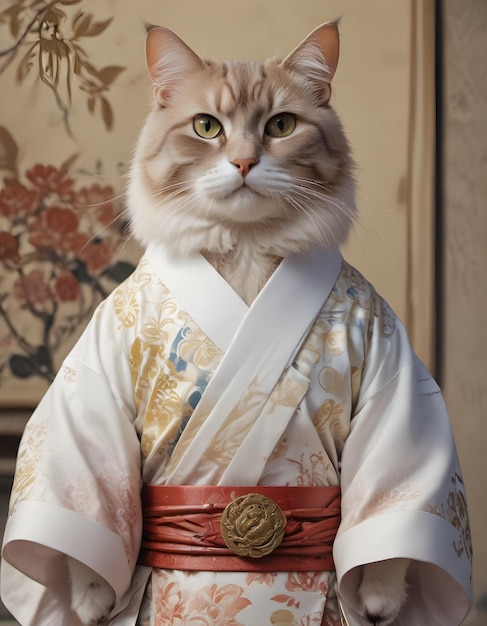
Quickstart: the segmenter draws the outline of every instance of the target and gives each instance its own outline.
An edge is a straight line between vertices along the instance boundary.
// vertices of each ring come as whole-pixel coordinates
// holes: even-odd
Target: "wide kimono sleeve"
[[[69,593],[66,555],[79,560],[103,576],[115,590],[118,607],[125,602],[138,554],[141,534],[140,488],[141,482],[139,442],[133,425],[134,411],[130,371],[122,350],[111,308],[106,301],[100,306],[78,343],[62,365],[55,380],[29,421],[21,442],[3,547],[2,576],[2,600],[22,625],[73,625],[79,623],[69,608]]]
[[[411,350],[405,330],[384,301],[379,298],[368,330],[370,341],[362,375],[361,385],[351,425],[351,432],[345,444],[342,459],[342,522],[334,546],[334,555],[340,592],[351,624],[358,623],[356,613],[359,607],[357,592],[360,583],[361,565],[381,560],[404,557],[412,560],[408,575],[408,602],[395,625],[457,626],[465,617],[471,601],[471,547],[464,489],[449,419],[440,390],[424,366]]]

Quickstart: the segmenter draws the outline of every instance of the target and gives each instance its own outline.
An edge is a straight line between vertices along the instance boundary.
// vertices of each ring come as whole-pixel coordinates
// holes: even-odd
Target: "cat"
[[[306,252],[313,245],[341,244],[346,240],[356,215],[353,164],[350,148],[338,117],[330,105],[331,83],[337,66],[339,40],[337,23],[327,23],[316,29],[283,60],[226,62],[203,61],[175,33],[160,27],[147,28],[147,65],[154,87],[154,108],[148,117],[136,147],[128,189],[128,206],[133,236],[144,246],[156,241],[185,254],[201,251],[245,302],[251,304],[282,258],[289,254]],[[409,562],[403,558],[364,565],[359,593],[364,624],[388,625],[395,622],[408,593],[406,579]],[[69,561],[72,589],[71,605],[85,625],[103,624],[114,603],[114,593],[103,579],[77,561]]]

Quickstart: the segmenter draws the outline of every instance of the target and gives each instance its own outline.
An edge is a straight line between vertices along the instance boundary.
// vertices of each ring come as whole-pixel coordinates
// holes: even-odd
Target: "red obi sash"
[[[340,521],[340,487],[274,487],[143,485],[142,498],[144,525],[139,564],[165,569],[235,571],[325,571],[334,569],[332,549]]]

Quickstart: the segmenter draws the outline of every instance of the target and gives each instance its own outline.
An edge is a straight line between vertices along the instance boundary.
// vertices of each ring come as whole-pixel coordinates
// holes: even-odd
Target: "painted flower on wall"
[[[134,270],[133,264],[116,258],[127,235],[119,224],[120,208],[113,186],[81,183],[71,172],[74,160],[70,159],[61,167],[39,163],[25,171],[23,175],[9,174],[0,193],[0,363],[0,382],[11,376],[19,378],[39,377],[51,381],[56,373],[55,357],[64,344],[89,317],[98,303],[119,283]],[[0,128],[4,135],[8,132]]]

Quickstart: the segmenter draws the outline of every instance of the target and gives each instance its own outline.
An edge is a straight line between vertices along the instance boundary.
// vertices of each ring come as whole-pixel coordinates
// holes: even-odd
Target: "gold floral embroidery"
[[[41,459],[42,453],[42,447],[48,428],[48,421],[44,419],[41,423],[29,422],[25,428],[17,462],[17,469],[12,490],[12,499],[10,509],[11,516],[15,507],[15,503],[25,499],[33,488],[38,477],[37,468]]]
[[[316,352],[315,363],[319,361],[322,355],[324,340],[324,348],[330,355],[337,356],[341,354],[346,350],[347,344],[347,332],[343,325],[335,324],[321,316],[317,320],[313,329],[312,333],[307,341],[314,335],[317,336],[318,341],[313,342]]]
[[[295,363],[296,367],[300,373],[309,378],[311,374],[313,367],[318,363],[321,358],[323,349],[323,336],[328,326],[323,327],[323,324],[327,325],[327,322],[319,318],[318,318],[305,341],[303,345],[300,349],[295,359]]]
[[[188,314],[181,310],[176,300],[163,288],[162,298],[159,294],[155,314],[146,316],[143,324],[131,344],[129,358],[137,414],[140,418],[140,434],[143,457],[147,458],[153,450],[158,454],[168,456],[176,444],[208,382],[212,371],[221,357],[221,352],[201,331],[192,321]]]
[[[218,348],[209,340],[205,339],[205,340],[199,342],[199,344],[196,348],[193,359],[194,364],[198,367],[204,369],[206,368],[219,357],[220,352]]]
[[[282,609],[273,612],[270,617],[270,621],[273,626],[297,626],[298,624],[295,617],[291,611]]]
[[[293,408],[294,406],[296,408],[306,392],[310,381],[297,378],[297,373],[291,368],[284,373],[284,374],[278,382],[268,400],[269,404],[275,409],[280,406]]]
[[[325,339],[325,350],[330,354],[334,356],[340,355],[346,350],[347,344],[347,333],[345,329],[338,328],[333,330],[326,334]]]
[[[224,423],[215,436],[212,442],[208,447],[202,458],[209,460],[222,470],[226,467],[239,448],[243,440],[248,433],[256,418],[263,400],[265,401],[266,396],[263,392],[259,391],[259,383],[254,379],[250,384],[240,401],[229,413]],[[188,431],[188,438],[191,440],[194,435]],[[199,428],[198,424],[191,424],[192,428]],[[203,420],[200,414],[199,424]]]
[[[138,292],[151,282],[151,275],[147,260],[142,259],[134,272],[125,283],[124,283],[113,292],[113,300],[115,313],[120,323],[120,326],[124,328],[131,328],[136,325],[140,312],[140,305],[138,299]]]
[[[286,459],[291,463],[297,466],[299,470],[296,480],[297,486],[303,486],[307,487],[321,485],[333,485],[336,481],[336,473],[328,457],[324,452],[307,455],[304,453],[301,455],[300,460]]]
[[[215,436],[204,455],[204,458],[209,460],[222,470],[236,453],[242,442],[254,424],[257,418],[261,418],[265,414],[269,419],[278,415],[280,408],[292,409],[297,408],[308,387],[308,380],[303,378],[292,366],[283,375],[269,396],[260,389],[260,383],[256,378],[252,381],[239,402],[229,413],[224,423]],[[191,424],[191,431],[187,430],[185,437],[192,438],[194,429],[199,425]]]
[[[158,318],[152,317],[148,318],[142,327],[139,336],[144,345],[144,350],[148,350],[155,356],[164,353],[164,348],[167,343],[169,334],[167,326],[175,326],[171,320],[171,315],[172,311],[169,311],[166,318],[166,310],[173,308],[173,303],[166,303],[162,308]]]
[[[346,395],[346,387],[344,379],[336,369],[329,367],[323,367],[319,374],[319,383],[323,390],[330,394],[343,399]]]
[[[158,440],[163,440],[169,444],[175,437],[180,426],[181,420],[181,412],[182,399],[173,389],[161,389],[156,387],[153,392],[144,416],[143,430],[141,440],[141,448],[143,456],[147,457]]]
[[[326,441],[327,436],[331,435],[334,447],[337,451],[342,449],[350,431],[350,422],[348,418],[348,413],[346,409],[347,405],[343,403],[338,403],[331,399],[327,399],[318,409],[313,418],[313,423],[323,442]]]
[[[451,480],[451,488],[446,501],[439,506],[430,506],[428,511],[446,520],[458,531],[460,538],[458,542],[454,542],[454,549],[459,558],[465,553],[470,560],[473,552],[470,527],[469,525],[465,492],[463,480],[459,474],[455,473]]]
[[[63,375],[64,379],[67,382],[71,383],[75,382],[76,378],[76,370],[70,367],[64,365],[63,370]]]
[[[140,308],[135,293],[125,288],[119,288],[114,293],[114,306],[116,315],[120,322],[122,327],[129,328],[135,326],[140,312]]]

